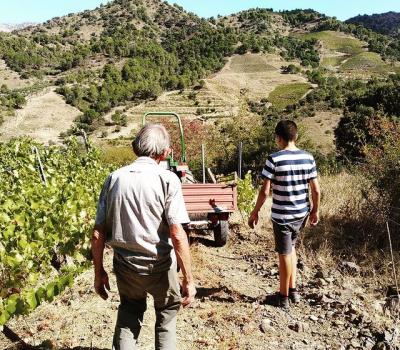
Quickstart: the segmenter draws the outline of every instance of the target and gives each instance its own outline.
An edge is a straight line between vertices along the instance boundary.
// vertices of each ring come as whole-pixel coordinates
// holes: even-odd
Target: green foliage
[[[334,51],[342,52],[348,55],[355,55],[363,52],[363,43],[359,40],[355,38],[350,37],[346,37],[341,33],[333,31],[321,31],[319,32],[313,32],[302,35],[301,37],[305,39],[311,39],[318,40],[323,42],[324,48]]]
[[[117,125],[122,126],[126,126],[127,124],[127,117],[126,115],[121,113],[122,112],[118,110],[111,116],[111,120]]]
[[[244,179],[239,179],[237,184],[238,198],[238,207],[242,214],[248,216],[254,207],[256,199],[257,193],[257,189],[253,186],[251,173],[250,171],[245,175]]]
[[[0,104],[5,107],[11,110],[16,109],[21,109],[26,104],[26,100],[23,94],[15,90],[14,91],[2,88],[0,92]]]
[[[392,213],[391,218],[397,220],[399,215],[398,210],[400,206],[400,165],[399,161],[400,147],[400,126],[399,122],[386,119],[382,119],[377,122],[370,124],[370,132],[374,135],[375,143],[366,145],[364,149],[365,161],[363,168],[364,172],[381,194],[381,195],[387,199],[387,203]]]
[[[400,116],[400,99],[400,75],[394,75],[384,80],[370,80],[365,87],[357,93],[350,94],[346,102],[346,107],[344,115],[335,131],[336,143],[338,150],[342,157],[351,161],[359,160],[363,160],[365,156],[365,147],[369,145],[379,145],[381,134],[376,133],[377,126],[391,119],[397,120]]]
[[[340,71],[356,70],[365,72],[366,71],[380,73],[384,73],[389,71],[393,69],[392,67],[383,61],[379,54],[372,52],[363,52],[350,58],[340,66]]]
[[[272,152],[276,148],[274,131],[277,118],[275,115],[257,115],[250,113],[249,106],[247,101],[243,101],[238,115],[231,119],[216,123],[212,146],[208,152],[213,168],[217,168],[220,173],[226,174],[237,171],[238,163],[238,146],[241,141],[243,143],[242,156],[242,169],[243,173],[249,171],[259,173],[268,154]]]
[[[387,12],[387,13],[368,15],[359,15],[350,19],[346,20],[346,23],[351,24],[362,25],[366,28],[370,29],[374,31],[382,34],[391,35],[395,37],[399,35],[398,30],[400,26],[400,14],[395,12]]]
[[[297,74],[301,72],[301,68],[293,64],[289,64],[288,66],[282,66],[281,69],[282,73],[287,74]]]
[[[273,40],[274,46],[281,48],[281,56],[287,60],[300,59],[302,66],[310,66],[314,68],[318,67],[320,60],[319,53],[316,48],[317,40],[312,38],[311,39],[303,40],[294,37],[288,36],[281,36],[277,35]]]
[[[331,18],[321,22],[319,26],[316,29],[316,31],[324,31],[326,30],[339,31],[353,35],[357,38],[368,43],[368,49],[381,55],[384,60],[389,59],[400,60],[400,43],[398,39],[381,34],[375,32],[362,26],[363,25],[349,24],[345,23],[333,18]]]
[[[288,10],[278,12],[282,15],[282,16],[285,21],[286,22],[290,25],[294,27],[307,23],[312,22],[318,19],[322,19],[326,17],[326,16],[315,11],[311,9],[299,10],[301,9],[297,9],[295,10]]]
[[[31,310],[44,299],[48,300],[61,291],[69,282],[69,277],[84,266],[89,253],[89,243],[98,193],[108,170],[101,165],[98,151],[92,148],[86,154],[73,139],[66,149],[55,147],[45,148],[28,139],[17,139],[5,144],[0,144],[0,169],[2,180],[0,187],[0,259],[2,266],[0,273],[0,318],[3,324],[12,314]],[[43,184],[39,176],[37,161],[32,149],[35,145],[39,150],[47,179],[47,185]],[[54,261],[63,256],[68,260],[68,265],[57,266]],[[8,290],[22,290],[17,296],[10,296]],[[49,278],[57,274],[55,268],[59,269],[59,276],[49,284]]]
[[[285,84],[277,86],[269,95],[268,99],[276,109],[283,109],[289,105],[295,103],[301,99],[307,92],[312,87],[306,83],[293,83],[291,84]]]
[[[131,147],[127,146],[107,146],[102,149],[101,158],[102,162],[106,164],[111,164],[119,167],[127,165],[133,162],[136,157]]]
[[[203,22],[196,25],[183,27],[178,29],[169,30],[163,35],[162,44],[165,50],[175,55],[178,60],[178,64],[177,73],[179,77],[179,88],[194,84],[195,82],[204,77],[207,73],[215,71],[223,67],[225,57],[233,54],[233,45],[237,42],[237,38],[232,28],[216,28],[212,27],[207,23]]]

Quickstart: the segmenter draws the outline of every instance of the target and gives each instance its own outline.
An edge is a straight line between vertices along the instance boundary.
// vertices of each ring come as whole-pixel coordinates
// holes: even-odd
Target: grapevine
[[[20,138],[0,145],[0,235],[0,326],[5,324],[12,315],[26,313],[34,309],[44,300],[50,301],[72,283],[75,276],[87,266],[90,248],[90,232],[93,226],[97,198],[102,184],[110,169],[102,164],[99,159],[99,151],[92,147],[86,152],[73,138],[65,147],[55,146],[45,147],[27,138]],[[38,149],[47,179],[46,184],[42,182],[38,169],[38,159],[33,151],[34,147]]]

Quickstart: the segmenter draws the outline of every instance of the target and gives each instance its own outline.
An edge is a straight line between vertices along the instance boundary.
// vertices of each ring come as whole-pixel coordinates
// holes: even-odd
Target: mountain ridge
[[[0,32],[11,32],[21,30],[27,27],[33,26],[37,25],[37,23],[31,22],[25,22],[21,23],[14,24],[8,23],[0,23]]]
[[[383,13],[368,15],[366,14],[353,17],[345,21],[346,23],[355,24],[360,24],[369,29],[376,31],[376,32],[397,37],[400,35],[400,12],[391,11]]]

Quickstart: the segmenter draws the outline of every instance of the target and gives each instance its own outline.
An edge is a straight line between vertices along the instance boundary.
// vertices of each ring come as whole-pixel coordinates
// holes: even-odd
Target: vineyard
[[[103,181],[109,169],[101,164],[99,151],[93,148],[86,149],[73,139],[69,141],[65,147],[53,146],[45,148],[29,139],[16,139],[4,144],[0,144],[0,171],[2,180],[0,184],[0,327],[6,323],[10,317],[16,314],[24,314],[34,309],[43,301],[50,301],[72,283],[75,276],[87,266],[90,248],[90,232],[93,226],[97,198]]]

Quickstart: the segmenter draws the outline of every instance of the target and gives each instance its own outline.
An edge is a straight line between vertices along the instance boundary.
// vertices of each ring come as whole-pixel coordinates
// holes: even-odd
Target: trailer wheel
[[[220,220],[222,221],[219,221],[218,225],[213,228],[215,245],[218,247],[220,247],[224,246],[227,242],[228,235],[229,229],[228,221],[224,220]]]

